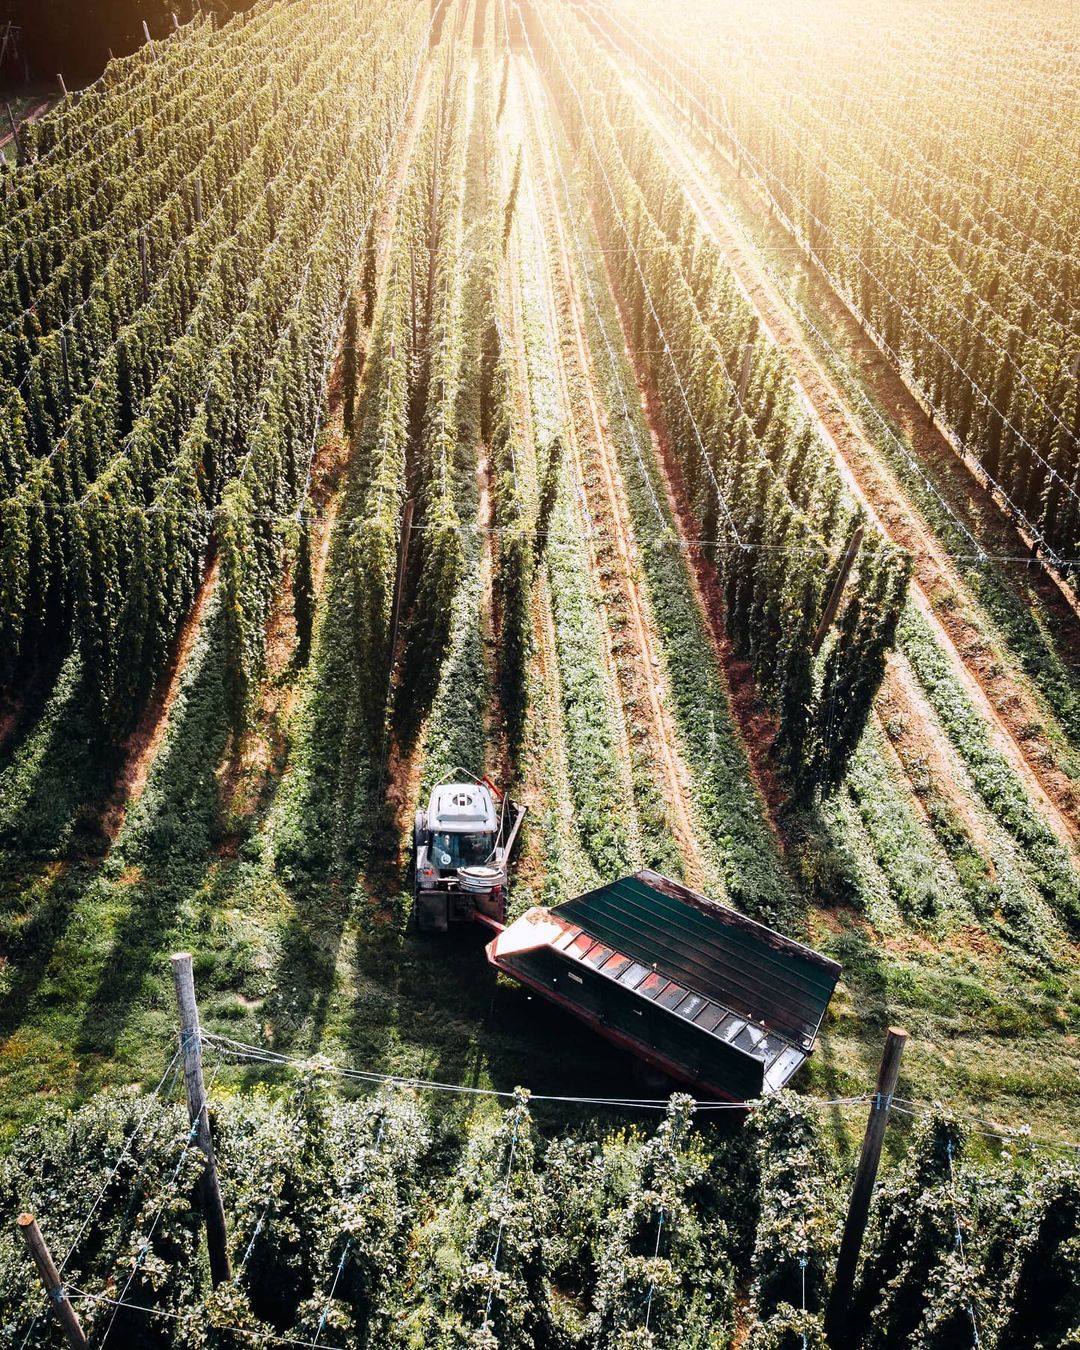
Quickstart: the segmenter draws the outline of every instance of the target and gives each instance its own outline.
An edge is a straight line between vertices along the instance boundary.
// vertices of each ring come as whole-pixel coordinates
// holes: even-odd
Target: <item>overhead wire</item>
[[[626,224],[587,114],[584,102],[567,68],[560,49],[552,39],[541,8],[534,11],[538,16],[548,41],[559,62],[564,78],[578,105],[584,131],[588,136],[595,160],[603,178],[621,231],[630,249],[645,298],[669,363],[697,442],[698,448],[729,530],[738,545],[743,542],[725,495],[719,483],[705,447],[700,427],[691,407],[684,383],[675,361],[640,260],[639,254]],[[556,145],[553,152],[559,165],[572,227],[576,236],[577,232],[572,203]],[[534,66],[536,61],[528,31],[522,15],[523,32]],[[513,1],[521,14],[520,0]]]
[[[1068,564],[1045,539],[1035,524],[1013,500],[1010,494],[959,440],[949,426],[947,418],[920,386],[916,395],[942,425],[942,431],[964,463],[991,492],[999,497],[1003,506],[1031,537],[1047,564],[1061,574]],[[804,241],[798,246],[803,256],[811,256],[818,265],[834,290],[849,307],[865,331],[898,369],[902,367],[902,361],[883,335],[847,300],[841,287],[821,260],[819,247],[812,248]],[[764,185],[764,191],[783,222],[789,234],[801,240],[801,232]],[[673,84],[702,109],[717,126],[721,125],[711,110],[707,109],[688,87],[668,74]],[[608,14],[636,45],[647,51],[643,44],[619,22],[612,12]],[[737,139],[733,130],[721,128],[733,139]]]
[[[685,84],[671,77],[685,96],[699,107],[705,116],[731,140],[744,160],[753,168],[765,194],[791,235],[803,246],[804,253],[816,263],[835,291],[854,309],[853,303],[846,299],[846,292],[810,242],[780,204],[764,179],[773,178],[795,204],[822,230],[837,241],[836,246],[856,259],[859,265],[890,300],[943,354],[986,405],[1043,466],[1051,480],[1059,482],[1063,490],[1079,502],[1080,495],[996,406],[981,387],[907,306],[886,287],[850,244],[842,240],[803,203],[785,183],[746,146],[735,130],[728,112],[726,126]],[[692,70],[682,56],[671,51],[654,36],[658,46],[681,65]],[[609,17],[644,51],[644,45],[608,10]],[[869,331],[874,332],[867,318],[859,313],[860,320]],[[929,402],[926,393],[920,388],[920,397]],[[1026,522],[1027,515],[1019,513]],[[1032,532],[1037,533],[1032,523]]]
[[[150,1094],[134,1128],[125,1140],[120,1152],[90,1206],[58,1266],[58,1273],[62,1275],[113,1181],[139,1135],[160,1095],[165,1092],[180,1059],[181,1049],[179,1044],[159,1081]],[[22,1350],[26,1348],[36,1326],[46,1308],[42,1307],[35,1315],[22,1342]]]

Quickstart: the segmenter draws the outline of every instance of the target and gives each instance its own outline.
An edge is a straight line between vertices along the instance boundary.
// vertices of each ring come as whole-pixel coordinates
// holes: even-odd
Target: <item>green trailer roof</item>
[[[635,960],[808,1049],[812,1044],[841,970],[839,964],[735,911],[651,871],[641,871],[561,904],[550,912]]]

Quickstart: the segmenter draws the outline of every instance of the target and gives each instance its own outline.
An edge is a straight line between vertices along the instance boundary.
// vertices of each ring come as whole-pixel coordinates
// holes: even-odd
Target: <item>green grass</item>
[[[1074,861],[1032,804],[1019,778],[1000,751],[992,745],[988,728],[953,674],[943,651],[936,645],[922,616],[909,603],[900,625],[899,641],[941,723],[962,758],[977,791],[988,810],[1021,847],[1031,879],[1053,911],[1074,935],[1080,931],[1080,881]]]
[[[580,230],[584,249],[573,259],[581,279],[587,334],[622,473],[652,615],[662,643],[662,659],[683,755],[693,779],[693,800],[702,848],[732,901],[765,922],[792,921],[792,885],[767,822],[764,805],[751,780],[747,758],[734,726],[727,687],[695,596],[689,562],[681,550],[641,408],[636,380],[625,355],[614,299],[602,269],[600,244],[590,224]],[[587,221],[587,205],[582,197],[570,206],[579,222]],[[590,286],[597,303],[598,316],[587,299]]]
[[[517,268],[509,283],[518,288],[528,377],[528,397],[541,479],[554,481],[554,501],[544,538],[537,540],[537,552],[546,567],[554,630],[568,776],[580,846],[600,878],[613,878],[642,864],[631,855],[636,814],[625,797],[617,740],[617,695],[604,665],[604,615],[584,533],[587,526],[575,504],[574,471],[568,449],[569,433],[565,422],[575,411],[561,406],[556,377],[558,333],[549,331],[544,296],[545,269],[549,267],[532,183],[527,183],[520,195],[514,226],[517,244]]]
[[[169,952],[192,949],[202,1014],[210,1030],[372,1069],[509,1089],[521,1081],[539,1092],[638,1095],[632,1063],[578,1023],[496,975],[484,957],[482,929],[422,940],[409,929],[407,882],[397,867],[399,841],[375,799],[376,772],[355,731],[359,696],[350,635],[348,551],[334,541],[309,667],[283,675],[297,702],[285,728],[283,759],[250,809],[225,808],[219,778],[231,765],[219,629],[212,609],[199,637],[145,791],[110,849],[99,826],[118,768],[86,713],[77,657],[29,705],[21,728],[0,754],[0,1137],[10,1138],[50,1097],[70,1106],[110,1084],[156,1082],[176,1043]],[[911,1033],[901,1090],[1049,1132],[1074,1132],[1080,1105],[1074,1028],[1080,1021],[1076,954],[1061,932],[1075,908],[1075,874],[917,618],[905,620],[904,649],[955,752],[990,849],[985,859],[930,784],[921,814],[876,732],[862,743],[848,786],[820,808],[785,821],[787,856],[782,860],[753,787],[684,557],[676,547],[642,546],[642,575],[659,629],[683,752],[693,774],[696,811],[731,896],[842,961],[845,974],[801,1087],[831,1096],[869,1090],[886,1025],[901,1021]],[[423,749],[425,772],[481,748],[485,688],[478,588],[465,584]],[[578,829],[564,835],[547,725],[533,711],[528,736],[544,798],[530,821],[544,869],[514,903],[565,898],[593,880]],[[640,539],[655,538],[659,525],[620,411],[623,387],[641,446],[648,447],[631,372],[621,360],[602,388]],[[600,773],[588,752],[599,707],[587,680],[561,709],[575,774]],[[564,672],[574,667],[589,614],[584,583],[568,575],[555,605]],[[589,273],[613,347],[622,350],[613,301],[592,252]],[[217,1081],[229,1089],[268,1075],[230,1067]],[[859,1111],[834,1117],[842,1141],[862,1125]],[[595,324],[589,335],[602,374],[605,348]],[[471,466],[461,465],[463,519]],[[530,703],[544,704],[534,666]],[[561,1112],[542,1107],[542,1119],[558,1123]],[[551,554],[552,583],[565,556]]]

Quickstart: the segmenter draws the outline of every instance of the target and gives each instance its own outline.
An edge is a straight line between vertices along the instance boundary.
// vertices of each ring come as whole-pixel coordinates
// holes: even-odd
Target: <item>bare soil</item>
[[[585,476],[584,455],[580,439],[576,406],[560,320],[559,306],[551,266],[545,256],[542,281],[548,329],[552,336],[559,401],[563,413],[562,430],[566,438],[572,482],[578,502],[588,511],[583,484]],[[612,630],[605,601],[601,599],[601,632],[602,656],[611,702],[621,785],[632,849],[636,855],[640,846],[640,830],[634,798],[632,753],[627,718],[628,711],[620,684]],[[602,592],[601,571],[591,517],[585,519],[580,509],[576,517],[585,537],[591,573],[598,590]],[[538,202],[537,210],[549,238],[551,227],[549,193],[544,200],[545,211]],[[522,91],[516,64],[513,70],[515,99]],[[541,154],[534,135],[529,148],[537,155]],[[552,627],[550,639],[554,656],[554,631]],[[581,369],[576,371],[580,385]],[[550,190],[550,178],[545,184]]]
[[[524,78],[544,192],[550,237],[556,249],[555,285],[562,332],[571,334],[571,362],[581,371],[585,408],[579,427],[580,444],[589,456],[583,467],[583,485],[599,536],[596,548],[601,589],[607,619],[624,629],[632,641],[616,665],[626,717],[642,748],[653,752],[673,834],[686,863],[688,886],[702,886],[703,863],[688,805],[691,798],[690,776],[679,750],[677,733],[669,710],[660,657],[661,649],[640,579],[641,569],[617,457],[603,411],[595,392],[597,380],[585,331],[583,304],[577,288],[561,207],[554,185],[547,142],[541,131],[536,102],[545,95],[534,90],[528,70]]]
[[[172,659],[134,730],[122,744],[123,761],[112,797],[103,811],[100,823],[101,832],[110,841],[115,840],[123,826],[130,808],[138,799],[144,789],[151,767],[165,737],[172,709],[217,584],[220,561],[215,554],[206,571],[191,610],[180,629]]]
[[[1041,729],[1042,713],[1025,683],[996,659],[972,615],[976,603],[946,553],[870,443],[861,434],[843,396],[809,348],[793,313],[740,237],[723,206],[667,118],[632,84],[644,111],[685,178],[687,196],[762,321],[763,328],[789,358],[807,404],[834,449],[845,480],[886,534],[915,555],[913,596],[974,702],[996,733],[996,740],[1059,835],[1069,843],[1080,833],[1080,814],[1073,784],[1057,764],[1054,748]],[[953,454],[941,433],[931,426],[900,379],[879,358],[869,338],[856,327],[852,350],[872,371],[875,391],[915,440],[918,455]],[[1057,619],[1074,619],[1056,586],[1050,581],[1041,589]],[[996,504],[984,493],[983,512],[997,513]],[[1020,547],[1013,532],[1012,551]],[[954,603],[962,593],[967,604]],[[972,496],[982,490],[972,483]]]
[[[750,768],[751,779],[767,807],[767,818],[778,840],[782,839],[778,819],[788,793],[777,773],[771,752],[779,729],[776,718],[759,697],[751,665],[736,655],[726,632],[726,612],[720,581],[715,568],[701,548],[689,543],[687,551],[696,602],[722,668],[735,721]],[[635,354],[619,299],[609,275],[619,312],[625,351],[634,368],[639,396],[663,482],[666,498],[683,540],[694,540],[700,532],[691,508],[683,473],[671,446],[655,388]]]

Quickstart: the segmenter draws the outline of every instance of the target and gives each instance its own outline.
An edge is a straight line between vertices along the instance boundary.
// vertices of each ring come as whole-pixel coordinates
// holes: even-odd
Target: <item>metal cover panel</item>
[[[727,1014],[715,1029],[715,1034],[722,1039],[730,1043],[743,1031],[747,1024],[745,1019],[733,1014]]]
[[[713,1032],[721,1021],[729,1015],[726,1010],[711,1002],[706,1002],[694,1019],[695,1024],[707,1032]]]
[[[603,974],[611,978],[617,979],[622,972],[632,964],[629,958],[619,953],[615,953],[606,960],[601,968]]]
[[[707,1002],[700,994],[690,993],[673,1009],[677,1014],[692,1022]]]
[[[567,953],[571,956],[581,959],[597,941],[595,936],[587,932],[581,932],[568,946]]]
[[[613,949],[602,943],[596,943],[588,952],[583,955],[582,959],[587,963],[595,967],[599,967],[605,961],[614,954]]]
[[[788,1082],[794,1073],[802,1064],[807,1057],[798,1047],[787,1046],[766,1070],[764,1087],[766,1091],[778,1091]]]
[[[636,992],[647,998],[654,1000],[662,990],[669,983],[668,979],[652,970],[638,987]]]
[[[790,1043],[780,1036],[773,1034],[768,1034],[759,1045],[758,1052],[763,1054],[766,1064],[771,1064],[785,1050],[789,1048]]]
[[[636,962],[632,962],[617,978],[619,983],[630,989],[635,989],[649,972],[649,967]]]
[[[713,1000],[801,1044],[811,1044],[841,969],[836,963],[794,941],[653,872],[643,871],[566,902],[552,910],[557,917],[574,923],[621,952]]]
[[[764,1038],[765,1034],[762,1028],[747,1024],[731,1043],[736,1047],[747,1053],[756,1052],[758,1045]]]
[[[579,934],[581,930],[575,926],[568,927],[552,945],[557,950],[566,950]]]
[[[681,1002],[688,992],[685,988],[672,980],[667,986],[657,997],[656,1002],[665,1008],[673,1009]]]

